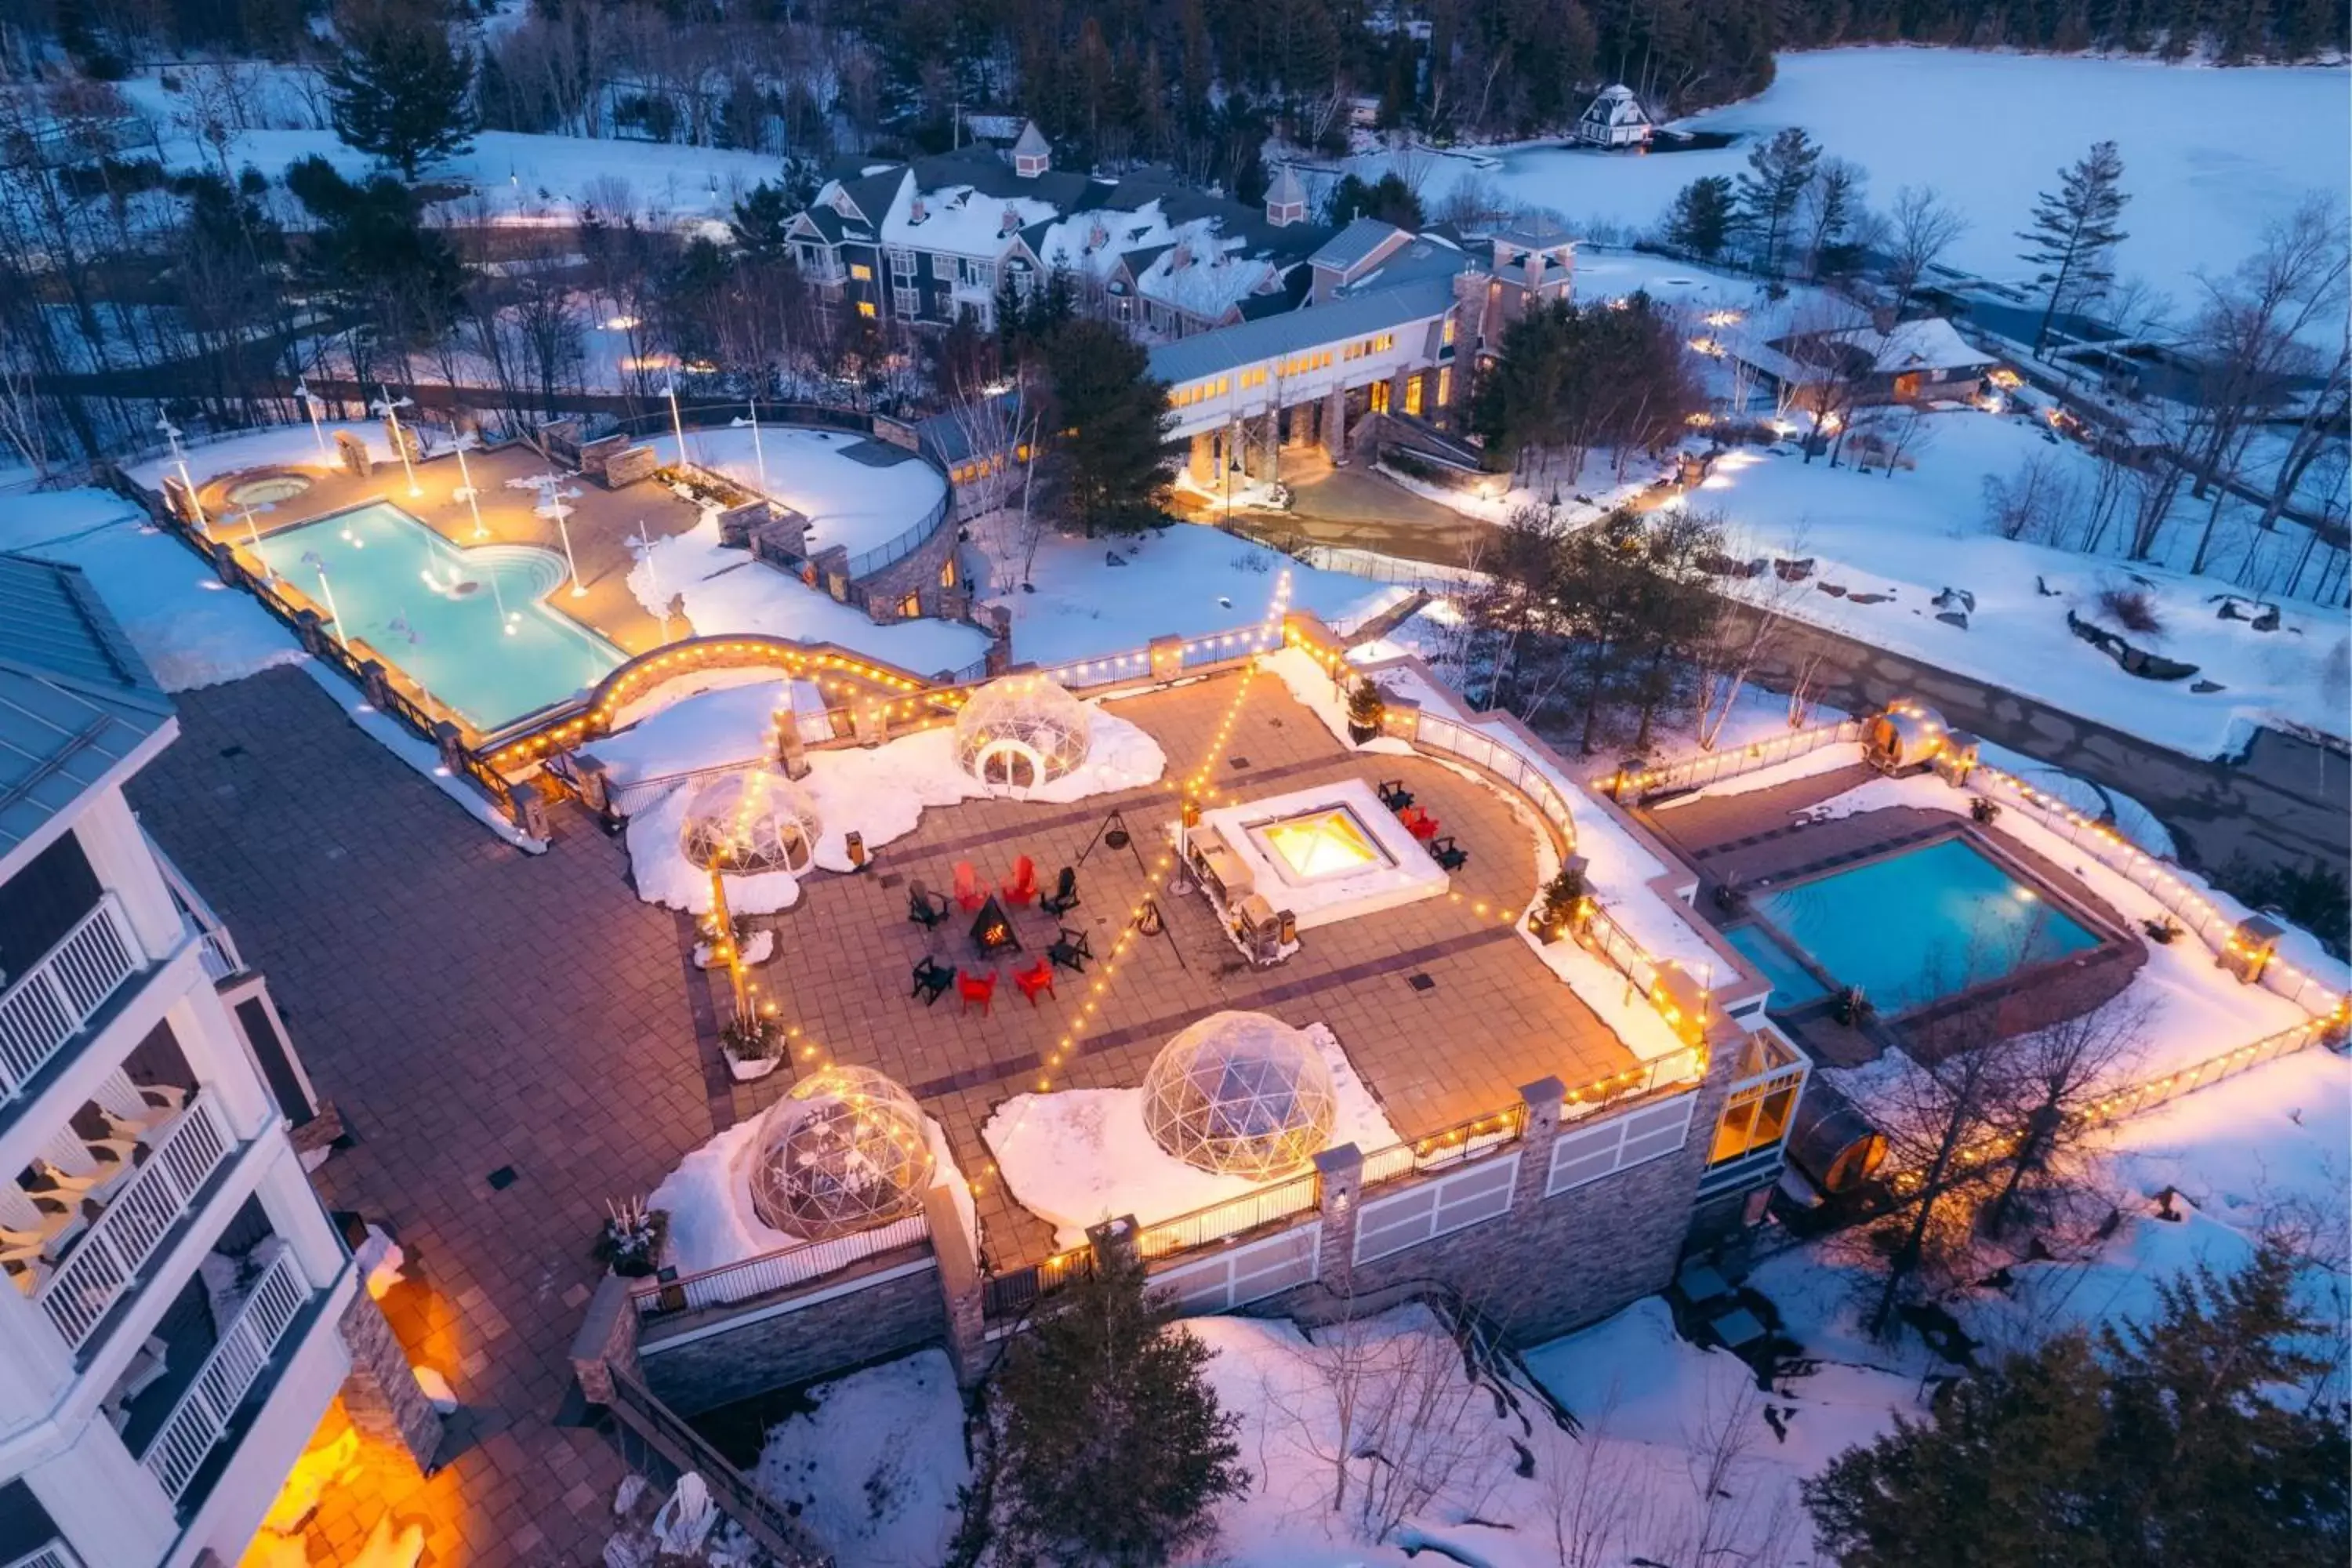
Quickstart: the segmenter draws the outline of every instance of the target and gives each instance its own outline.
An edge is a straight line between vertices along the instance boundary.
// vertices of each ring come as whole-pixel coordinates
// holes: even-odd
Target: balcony
[[[236,1140],[220,1110],[202,1095],[191,1100],[156,1139],[148,1156],[110,1194],[53,1269],[35,1283],[29,1292],[71,1350],[78,1352],[89,1342],[181,1220],[192,1213],[206,1184],[235,1152]]]
[[[207,978],[216,983],[244,972],[245,965],[233,940],[221,920],[151,835],[145,839],[186,927],[202,942],[203,966]]]
[[[0,1107],[22,1098],[38,1074],[75,1039],[132,975],[142,968],[147,960],[114,894],[105,893],[97,904],[0,996]]]
[[[54,1541],[22,1556],[11,1559],[0,1568],[83,1568],[80,1561],[62,1541]]]
[[[255,1276],[190,1376],[152,1392],[172,1394],[167,1411],[142,1443],[131,1443],[145,1468],[176,1505],[188,1506],[209,1461],[231,1438],[245,1415],[268,1397],[269,1376],[281,1351],[318,1295],[289,1249],[280,1249]],[[125,1440],[138,1436],[136,1415]]]

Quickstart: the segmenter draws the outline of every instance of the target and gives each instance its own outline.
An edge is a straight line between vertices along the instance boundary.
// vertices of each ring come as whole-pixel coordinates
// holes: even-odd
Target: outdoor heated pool
[[[2038,963],[2096,947],[2098,936],[1962,838],[1957,837],[1753,897],[1752,907],[1773,929],[1844,985],[1859,986],[1884,1015],[1893,1016]]]
[[[1730,944],[1744,957],[1749,960],[1771,984],[1775,1007],[1796,1008],[1828,994],[1827,989],[1771,935],[1760,926],[1751,922],[1732,927],[1724,933]]]
[[[565,581],[562,555],[530,545],[499,544],[460,548],[388,501],[372,503],[261,538],[257,551],[270,571],[340,617],[342,636],[367,646],[479,729],[492,729],[592,687],[626,658],[621,650],[541,602]]]

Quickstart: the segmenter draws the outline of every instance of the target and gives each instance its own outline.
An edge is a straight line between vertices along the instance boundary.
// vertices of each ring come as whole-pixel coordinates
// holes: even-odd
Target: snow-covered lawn
[[[945,1352],[931,1348],[814,1386],[804,1393],[810,1407],[771,1428],[751,1475],[761,1492],[800,1513],[838,1568],[925,1568],[947,1561],[949,1544],[959,1518],[957,1489],[970,1479],[961,1401]]]
[[[2023,694],[2194,756],[2231,754],[2243,748],[2257,725],[2274,716],[2340,735],[2347,732],[2347,621],[2342,612],[2290,605],[2279,631],[2256,633],[2246,621],[2220,619],[2216,598],[2233,590],[2228,581],[2001,538],[1986,526],[1985,480],[2009,479],[2030,456],[2045,455],[2088,487],[2092,457],[2068,442],[2051,445],[2030,421],[1966,410],[1932,416],[1914,468],[1889,475],[1746,448],[1725,455],[1689,504],[1723,511],[1734,556],[1814,557],[1814,581],[1790,594],[1769,577],[1745,584],[1748,593],[1781,599],[1804,618],[1865,641]],[[2097,620],[2097,600],[2107,588],[2147,594],[2162,625],[2158,634],[2124,633],[2136,645],[2192,665],[2224,689],[2200,694],[2189,680],[2162,682],[2135,677],[2067,629],[2066,610]],[[1938,621],[1932,599],[1947,587],[1971,592],[1977,603],[1965,629]],[[1855,605],[1852,594],[1892,595],[1892,602]],[[1846,588],[1844,598],[1819,591],[1820,582]]]
[[[1336,626],[1351,625],[1405,597],[1409,590],[1291,563],[1276,552],[1203,525],[1180,524],[1134,538],[1088,540],[1048,531],[1040,539],[1029,576],[1034,592],[1021,590],[1022,565],[1017,552],[995,541],[1000,530],[984,523],[974,527],[976,552],[988,561],[987,601],[1011,610],[1015,659],[1052,666],[1139,647],[1157,636],[1194,637],[1252,628],[1264,619],[1282,570],[1290,571],[1292,607],[1314,612]]]
[[[629,588],[649,615],[664,614],[672,595],[684,595],[686,614],[698,635],[762,634],[811,642],[830,642],[924,676],[960,669],[982,658],[989,645],[987,637],[972,626],[927,617],[877,626],[865,613],[754,559],[748,551],[721,545],[715,515],[707,515],[690,530],[656,542],[629,574]]]
[[[375,464],[397,466],[399,460],[383,425],[373,421],[348,422],[325,421],[315,433],[308,424],[268,426],[215,440],[196,441],[184,447],[184,461],[190,477],[200,485],[217,476],[250,468],[280,467],[319,472],[341,472],[333,456],[338,435],[347,433],[365,442]],[[151,490],[159,490],[166,475],[177,477],[181,465],[167,454],[129,466],[126,474]],[[266,513],[269,506],[254,509]]]
[[[768,496],[809,518],[808,554],[839,544],[854,556],[894,541],[923,521],[946,494],[946,481],[924,461],[857,433],[762,426],[756,446],[749,427],[688,431],[685,440],[688,458],[757,493],[764,472]],[[901,460],[878,467],[843,454],[845,448],[861,446],[900,456]],[[677,437],[664,434],[651,442],[665,463],[676,459]]]
[[[80,489],[25,493],[0,499],[0,549],[80,567],[166,690],[184,690],[228,681],[306,658],[290,633],[247,594],[226,587],[186,546],[152,523],[136,507],[108,490]]]
[[[1491,179],[1508,199],[1559,212],[1584,231],[1600,223],[1647,230],[1680,187],[1701,175],[1738,174],[1753,141],[1790,124],[1805,126],[1828,152],[1868,169],[1871,205],[1885,206],[1902,184],[1929,185],[1972,219],[1947,260],[2004,281],[2030,277],[2015,239],[2037,193],[2098,139],[2118,142],[2130,194],[2118,268],[2189,303],[2198,269],[2225,273],[2252,248],[2263,227],[2315,192],[2343,191],[2352,183],[2352,159],[2343,130],[2352,104],[2352,78],[2338,68],[2175,68],[2137,60],[2038,57],[1937,48],[1874,47],[1781,54],[1773,85],[1759,97],[1677,122],[1685,129],[1740,134],[1723,150],[1636,156],[1566,151],[1555,145],[1490,149],[1500,165],[1487,172],[1471,159],[1409,154],[1403,162],[1426,168],[1422,201],[1433,208],[1453,184],[1468,176]],[[1399,162],[1385,153],[1352,161],[1369,176]]]
[[[1145,1226],[1245,1194],[1265,1184],[1246,1177],[1202,1171],[1162,1151],[1145,1123],[1142,1089],[1133,1088],[1022,1093],[1003,1101],[982,1131],[1009,1191],[1030,1212],[1056,1225],[1056,1246],[1067,1247],[1084,1243],[1087,1227],[1110,1218],[1130,1216]],[[1331,1072],[1338,1094],[1329,1146],[1352,1142],[1366,1153],[1390,1148],[1400,1140],[1329,1027],[1317,1023],[1307,1031]]]

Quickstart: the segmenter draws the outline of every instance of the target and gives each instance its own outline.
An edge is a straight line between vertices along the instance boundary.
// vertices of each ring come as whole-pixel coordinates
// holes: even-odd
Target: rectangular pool
[[[1828,995],[1828,991],[1811,972],[1796,960],[1769,931],[1749,921],[1728,929],[1724,933],[1729,943],[1764,975],[1771,986],[1773,1006],[1792,1009]]]
[[[1773,929],[1844,985],[1859,986],[1883,1015],[1896,1015],[2027,967],[2095,948],[2099,937],[1961,837],[1953,837],[1755,896],[1750,905]]]
[[[561,554],[531,545],[501,544],[459,547],[395,505],[380,500],[263,537],[257,552],[273,573],[340,617],[341,635],[370,648],[479,729],[492,729],[593,687],[626,658],[622,650],[543,603],[561,585],[567,574]]]

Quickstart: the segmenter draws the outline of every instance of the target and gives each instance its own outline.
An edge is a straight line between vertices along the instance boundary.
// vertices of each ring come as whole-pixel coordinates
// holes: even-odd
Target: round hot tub
[[[300,495],[311,488],[314,482],[310,477],[295,472],[278,472],[233,482],[226,491],[226,500],[236,506],[249,508],[268,507]]]

